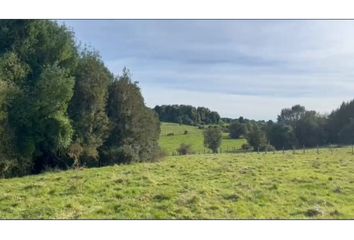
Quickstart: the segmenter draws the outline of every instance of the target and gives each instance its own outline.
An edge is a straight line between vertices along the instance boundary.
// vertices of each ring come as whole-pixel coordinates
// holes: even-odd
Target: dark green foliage
[[[192,148],[192,145],[190,144],[185,144],[183,142],[177,150],[178,154],[180,155],[184,155],[193,154],[194,152]]]
[[[44,67],[43,71],[33,88],[31,92],[27,92],[16,100],[16,104],[10,112],[10,124],[16,131],[17,150],[24,158],[34,158],[34,172],[40,172],[46,167],[53,167],[59,164],[58,155],[60,151],[64,151],[70,144],[73,131],[69,118],[67,116],[67,107],[73,93],[73,89],[74,81],[72,77],[68,76],[67,72],[56,65]]]
[[[209,124],[215,124],[219,123],[220,117],[217,112],[211,111],[207,108],[201,107],[196,108],[192,106],[186,105],[163,105],[161,106],[155,106],[154,110],[156,111],[159,116],[160,121],[170,122],[190,125]]]
[[[7,105],[8,119],[8,126],[14,133],[13,147],[15,154],[13,162],[32,162],[34,172],[38,172],[48,166],[60,164],[59,155],[71,142],[72,129],[71,124],[67,116],[67,107],[73,93],[74,79],[71,74],[76,66],[76,48],[72,33],[65,28],[52,21],[40,20],[6,20],[0,22],[0,63],[0,73],[2,77],[15,91]]]
[[[278,117],[278,122],[281,123],[290,125],[294,127],[295,123],[303,117],[306,111],[304,106],[298,105],[294,105],[294,106],[290,108],[286,108],[281,110],[281,114]]]
[[[338,134],[339,143],[344,144],[353,144],[354,142],[354,119],[352,118],[351,118],[349,123],[348,123],[342,127]]]
[[[221,146],[222,140],[222,131],[220,128],[216,127],[211,127],[204,130],[204,144],[205,146],[213,151],[213,153],[217,153],[218,152],[218,148]]]
[[[273,126],[269,134],[268,134],[271,142],[278,150],[282,147],[286,148],[290,148],[295,146],[300,147],[314,147],[318,145],[322,145],[328,143],[327,136],[328,136],[327,129],[327,118],[319,114],[314,111],[307,111],[304,106],[296,105],[289,109],[283,109],[278,117],[278,122],[279,126]],[[282,141],[284,146],[280,146]],[[293,138],[293,134],[295,135],[295,139]]]
[[[152,161],[158,153],[158,142],[160,131],[160,126],[158,118],[155,112],[145,106],[144,101],[136,82],[132,83],[128,70],[123,70],[123,74],[112,83],[109,89],[109,96],[107,108],[108,110],[108,116],[111,122],[111,132],[103,148],[103,153],[104,159],[103,164],[124,163],[147,161]]]
[[[306,111],[306,112],[296,123],[295,129],[295,133],[298,143],[298,144],[301,148],[302,146],[309,147],[314,147],[318,145],[322,145],[326,143],[326,134],[324,128],[325,128],[326,120],[321,116],[314,111]]]
[[[242,136],[246,136],[248,131],[247,126],[245,123],[241,123],[238,121],[233,121],[229,126],[229,134],[230,138],[236,139],[241,137]]]
[[[126,70],[119,79],[113,82],[113,76],[105,66],[97,52],[84,50],[80,54],[72,33],[64,26],[58,24],[54,21],[42,20],[0,20],[0,176],[1,177],[19,176],[31,173],[38,173],[49,168],[56,168],[65,169],[72,166],[97,166],[101,164],[128,162],[153,161],[159,154],[158,140],[160,128],[158,118],[155,112],[145,106],[139,89],[136,84],[131,82],[129,74]],[[101,162],[100,156],[104,157]]]
[[[73,146],[70,152],[75,158],[76,163],[82,165],[96,165],[99,157],[98,150],[103,144],[109,133],[109,120],[106,113],[106,106],[108,94],[108,86],[113,80],[113,76],[105,66],[97,53],[88,51],[86,50],[81,54],[75,74],[76,79],[73,98],[71,99],[69,111],[70,118],[73,120],[73,124],[75,131],[73,139],[73,144],[77,144],[81,146],[81,151],[77,151],[79,146]]]
[[[269,126],[268,135],[269,142],[278,150],[283,149],[292,149],[297,144],[296,141],[296,137],[292,127],[289,125],[284,124],[280,123],[274,123]]]
[[[254,124],[250,126],[247,136],[246,137],[246,138],[249,144],[256,150],[257,150],[267,145],[267,140],[265,131],[258,125],[256,124]]]
[[[253,150],[253,147],[248,144],[249,143],[244,143],[243,145],[242,143],[241,149],[244,150]]]
[[[354,140],[353,135],[353,131],[354,107],[354,100],[346,103],[344,101],[341,106],[330,114],[328,118],[328,122],[327,126],[329,137],[329,142],[334,143],[353,144]]]

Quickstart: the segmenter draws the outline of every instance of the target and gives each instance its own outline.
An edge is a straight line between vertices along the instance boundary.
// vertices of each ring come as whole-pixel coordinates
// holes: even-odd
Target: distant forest
[[[161,106],[155,106],[154,110],[156,111],[159,116],[160,121],[191,125],[215,124],[218,124],[220,120],[220,116],[217,112],[209,110],[208,108],[202,107],[195,107],[188,105],[163,105]]]
[[[312,110],[307,110],[304,106],[298,105],[282,109],[280,113],[277,117],[277,121],[259,121],[251,120],[241,117],[237,119],[227,118],[220,118],[218,113],[212,112],[206,108],[178,105],[156,106],[155,110],[159,115],[161,121],[180,123],[192,125],[209,124],[219,124],[224,131],[229,133],[230,138],[246,138],[248,142],[247,146],[243,147],[255,150],[262,150],[304,148],[321,146],[333,144],[342,145],[354,144],[354,100],[349,102],[343,102],[339,108],[333,111],[328,115],[324,115]]]

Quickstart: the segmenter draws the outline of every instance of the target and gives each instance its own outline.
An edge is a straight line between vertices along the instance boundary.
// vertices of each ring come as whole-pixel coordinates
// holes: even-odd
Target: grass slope
[[[203,130],[199,129],[195,126],[181,125],[174,123],[170,123],[162,122],[161,125],[160,146],[165,150],[168,155],[172,155],[180,145],[181,143],[190,144],[192,145],[192,149],[197,153],[205,153],[203,151],[210,152],[210,150],[204,148],[204,143]],[[223,151],[231,150],[236,149],[240,149],[242,144],[247,142],[243,139],[229,139],[228,134],[224,132],[224,136],[223,138],[221,147]],[[188,130],[188,134],[184,135],[184,130]],[[168,133],[173,133],[173,136],[167,136]]]
[[[246,219],[280,218],[284,219],[321,218],[354,218],[354,157],[351,153],[351,149],[345,149],[336,149],[333,153],[327,149],[322,149],[318,155],[315,151],[303,153],[299,151],[295,154],[288,152],[284,154],[280,152],[264,154],[250,153],[241,154],[199,155],[169,157],[165,160],[157,163],[147,163],[117,166],[94,169],[77,170],[11,179],[0,179],[0,219],[74,219],[78,218],[93,219]]]

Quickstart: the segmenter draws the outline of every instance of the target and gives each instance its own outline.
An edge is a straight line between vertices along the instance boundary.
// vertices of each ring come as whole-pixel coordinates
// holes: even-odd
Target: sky
[[[236,118],[240,116],[258,120],[275,120],[281,109],[297,104],[303,105],[310,110],[315,110],[324,114],[329,113],[336,108],[344,101],[348,101],[354,98],[354,21],[348,20],[64,20],[64,24],[74,31],[77,41],[98,50],[107,67],[115,74],[119,75],[125,66],[131,71],[133,81],[138,81],[146,103],[150,107],[166,104],[186,104],[196,106],[204,106],[218,112],[223,117]]]

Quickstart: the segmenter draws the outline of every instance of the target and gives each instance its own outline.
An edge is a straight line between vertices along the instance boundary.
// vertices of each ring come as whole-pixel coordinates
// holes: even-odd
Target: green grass
[[[204,151],[209,152],[211,151],[205,148],[203,143],[204,139],[203,134],[203,130],[196,127],[195,126],[181,125],[174,123],[170,123],[162,122],[161,125],[160,146],[168,155],[172,155],[172,153],[176,152],[176,149],[183,143],[192,145],[192,149],[197,153],[204,153]],[[224,133],[221,147],[223,151],[228,151],[240,149],[242,144],[247,142],[245,139],[230,139],[227,133]],[[188,130],[188,134],[184,135],[184,130]],[[173,133],[173,136],[167,136],[168,133]]]
[[[354,219],[354,156],[349,148],[337,149],[332,152],[327,149],[321,149],[319,155],[315,151],[305,152],[267,153],[222,154],[216,155],[212,154],[168,157],[160,162],[115,166],[96,169],[73,170],[19,178],[0,180],[0,219],[7,219],[184,219],[302,219],[306,218],[345,219]]]

